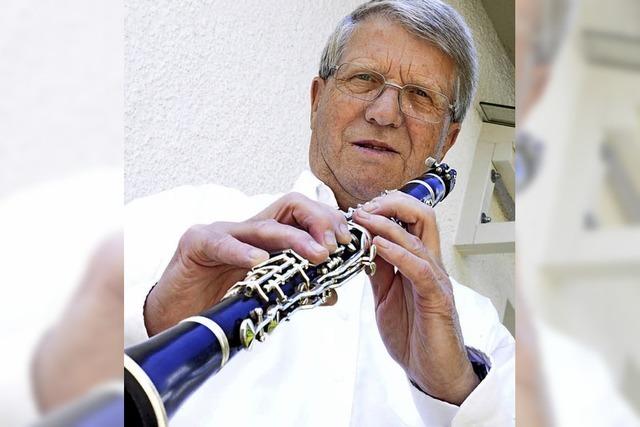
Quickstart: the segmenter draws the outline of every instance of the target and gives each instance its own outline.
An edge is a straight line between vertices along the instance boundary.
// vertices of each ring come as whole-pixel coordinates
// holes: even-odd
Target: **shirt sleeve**
[[[410,386],[413,399],[417,410],[425,426],[515,426],[515,342],[509,332],[500,322],[493,304],[488,299],[454,282],[454,292],[463,335],[470,360],[481,381],[478,385],[459,407],[432,397],[424,393],[414,386]],[[483,370],[486,375],[482,378]]]
[[[438,426],[451,426],[453,420],[459,410],[458,406],[446,402],[432,397],[418,389],[414,384],[410,382],[410,386],[413,399],[419,414],[423,421],[425,426],[435,427]]]

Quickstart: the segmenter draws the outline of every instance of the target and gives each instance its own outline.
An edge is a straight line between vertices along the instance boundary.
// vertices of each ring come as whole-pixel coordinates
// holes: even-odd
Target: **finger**
[[[383,216],[375,214],[371,214],[363,210],[359,209],[354,212],[353,218],[355,222],[363,226],[374,235],[378,235],[393,242],[409,251],[416,256],[426,259],[431,259],[430,250],[426,247],[423,241],[418,237],[410,233],[392,220]]]
[[[432,295],[439,290],[438,283],[441,274],[439,270],[432,267],[431,263],[411,253],[400,246],[390,241],[379,236],[376,236],[373,241],[377,248],[378,255],[397,268],[399,272],[409,280],[413,284],[416,291],[420,296],[426,298]]]
[[[321,245],[308,233],[302,230],[286,224],[282,224],[274,220],[264,220],[260,221],[249,221],[235,225],[230,229],[230,233],[239,240],[259,248],[269,251],[275,251],[287,249],[292,249],[297,253],[305,258],[309,259],[312,263],[319,263],[327,259],[329,255],[329,251],[325,247]]]
[[[440,251],[440,244],[435,212],[433,208],[406,194],[398,191],[383,196],[377,197],[365,204],[362,208],[366,212],[396,219],[407,225],[407,230],[412,234],[419,236],[426,245],[439,257]]]
[[[362,208],[370,213],[374,212],[381,215],[394,217],[407,224],[414,224],[423,219],[427,216],[435,218],[431,213],[425,213],[434,209],[411,196],[399,191],[394,191],[377,197],[366,203]]]
[[[240,241],[225,231],[220,229],[223,227],[199,226],[193,226],[183,236],[181,244],[187,248],[186,253],[193,258],[194,261],[205,266],[213,266],[219,264],[226,264],[246,268],[250,268],[268,259],[269,253],[264,250]]]
[[[291,202],[290,217],[297,224],[306,230],[319,242],[320,242],[332,252],[337,248],[337,243],[348,243],[351,238],[347,225],[346,219],[341,212],[331,207],[321,203],[313,201],[301,195],[292,197]]]
[[[288,193],[258,216],[265,220],[265,215],[269,218],[274,218],[279,222],[300,227],[304,229],[320,243],[332,252],[337,248],[337,242],[348,243],[351,238],[344,215],[339,211],[327,205],[312,200],[299,193]]]

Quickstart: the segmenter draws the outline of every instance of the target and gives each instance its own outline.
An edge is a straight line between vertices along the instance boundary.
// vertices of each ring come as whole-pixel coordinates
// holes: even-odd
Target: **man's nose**
[[[376,124],[380,126],[392,126],[396,128],[402,124],[403,116],[400,107],[400,98],[399,100],[400,89],[394,86],[387,84],[380,95],[368,104],[365,111],[365,119],[370,123]]]

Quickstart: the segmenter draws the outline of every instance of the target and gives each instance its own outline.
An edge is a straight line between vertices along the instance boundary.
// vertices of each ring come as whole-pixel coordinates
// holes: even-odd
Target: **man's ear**
[[[315,128],[316,116],[320,98],[326,84],[325,80],[317,76],[312,81],[310,93],[311,106],[310,121],[310,127],[312,130]]]
[[[456,141],[461,129],[461,123],[454,122],[450,123],[444,142],[440,160],[443,158]]]

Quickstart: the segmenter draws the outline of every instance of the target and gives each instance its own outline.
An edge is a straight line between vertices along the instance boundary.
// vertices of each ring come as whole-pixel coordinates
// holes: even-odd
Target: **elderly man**
[[[201,388],[184,405],[173,420],[176,425],[247,425],[264,424],[329,426],[462,425],[510,425],[514,423],[513,368],[514,343],[488,300],[452,280],[443,267],[434,210],[399,192],[379,196],[384,189],[396,188],[423,172],[426,157],[442,158],[455,142],[475,91],[477,70],[476,55],[469,29],[456,11],[438,0],[369,1],[344,18],[331,36],[322,54],[319,75],[312,80],[309,160],[312,173],[304,172],[290,193],[278,198],[250,197],[223,187],[181,188],[130,203],[126,228],[127,252],[126,342],[131,344],[158,333],[212,306],[253,266],[267,259],[270,251],[291,248],[314,263],[323,261],[339,244],[350,241],[345,219],[338,210],[365,204],[354,213],[354,220],[370,231],[378,249],[377,272],[370,282],[361,274],[342,288],[335,307],[305,312],[277,330],[268,342],[240,355]],[[161,261],[180,234],[179,243],[167,265]],[[144,267],[140,259],[157,257],[152,265]],[[406,229],[399,226],[391,217],[404,221]]]

